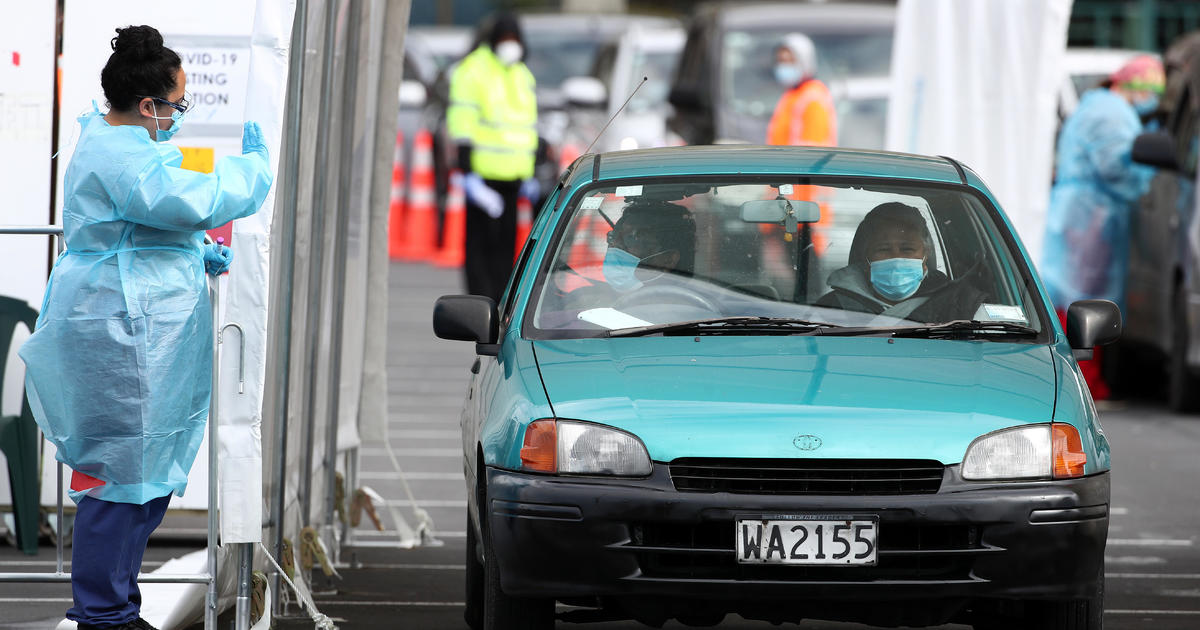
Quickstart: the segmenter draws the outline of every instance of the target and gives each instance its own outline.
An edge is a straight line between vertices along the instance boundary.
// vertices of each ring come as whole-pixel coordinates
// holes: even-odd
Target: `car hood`
[[[1055,376],[1050,346],[1024,343],[848,337],[780,336],[744,337],[691,336],[538,341],[533,344],[545,390],[557,417],[592,421],[620,428],[639,436],[655,461],[666,462],[681,457],[920,458],[958,464],[972,439],[995,430],[1024,423],[1051,421],[1054,409]]]

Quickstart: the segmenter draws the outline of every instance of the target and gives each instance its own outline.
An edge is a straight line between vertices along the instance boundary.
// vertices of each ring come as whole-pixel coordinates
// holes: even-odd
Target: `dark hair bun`
[[[148,59],[162,54],[164,41],[160,33],[155,28],[145,25],[115,29],[118,35],[111,40],[111,45],[115,53],[124,56],[135,59]]]

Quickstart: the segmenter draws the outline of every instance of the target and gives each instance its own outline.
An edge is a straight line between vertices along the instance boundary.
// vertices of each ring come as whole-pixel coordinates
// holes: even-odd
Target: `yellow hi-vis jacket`
[[[452,142],[471,144],[471,170],[486,179],[512,181],[530,178],[533,174],[538,138],[536,129],[537,111],[534,78],[522,61],[505,67],[499,60],[485,43],[466,56],[454,71],[451,79],[447,123],[448,133]]]

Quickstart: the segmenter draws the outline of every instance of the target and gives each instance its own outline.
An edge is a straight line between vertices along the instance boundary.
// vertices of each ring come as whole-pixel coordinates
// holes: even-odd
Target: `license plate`
[[[878,519],[873,517],[843,517],[831,515],[809,516],[776,516],[768,518],[740,519],[736,521],[737,558],[739,563],[763,564],[830,565],[876,565],[877,558]]]

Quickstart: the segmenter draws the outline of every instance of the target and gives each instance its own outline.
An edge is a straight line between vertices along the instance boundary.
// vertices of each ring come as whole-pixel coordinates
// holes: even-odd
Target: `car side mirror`
[[[561,85],[561,90],[566,100],[570,104],[578,107],[597,108],[604,108],[607,104],[608,95],[604,83],[595,77],[587,76],[575,76],[565,79]]]
[[[1076,360],[1088,360],[1092,358],[1094,347],[1115,342],[1121,336],[1122,322],[1121,313],[1116,304],[1108,300],[1081,300],[1070,304],[1067,313],[1067,338]]]
[[[418,81],[412,80],[402,80],[398,91],[399,103],[402,108],[417,109],[425,105],[427,101],[428,95],[425,85]]]
[[[495,303],[490,297],[471,295],[449,295],[439,297],[435,304],[433,314],[433,324],[435,335],[444,339],[470,341],[476,342],[476,353],[482,355],[495,356],[499,353],[498,337],[499,319]]]
[[[1175,152],[1175,140],[1169,132],[1159,131],[1160,132],[1143,133],[1136,137],[1132,146],[1131,155],[1133,161],[1142,164],[1164,169],[1179,170]]]

